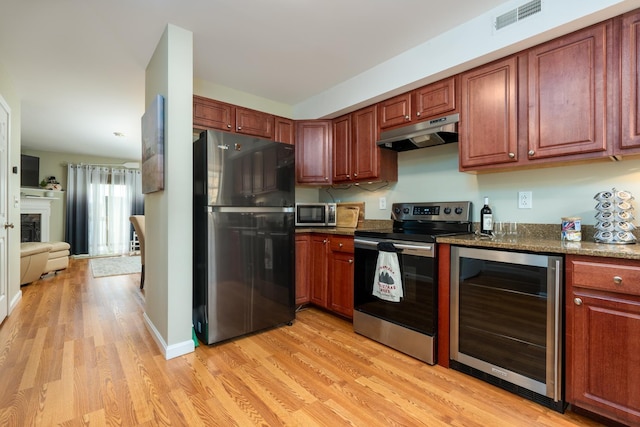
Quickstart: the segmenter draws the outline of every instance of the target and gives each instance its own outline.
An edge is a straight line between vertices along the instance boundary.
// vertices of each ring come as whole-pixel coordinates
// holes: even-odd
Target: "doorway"
[[[10,108],[1,95],[0,98],[0,323],[6,318],[8,311],[8,303],[7,290],[9,278],[8,265],[8,229],[14,227],[8,221],[9,191],[9,178],[8,167],[10,124]]]

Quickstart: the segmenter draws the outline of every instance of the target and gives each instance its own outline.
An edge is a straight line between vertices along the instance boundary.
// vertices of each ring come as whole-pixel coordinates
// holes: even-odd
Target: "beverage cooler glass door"
[[[517,385],[557,401],[561,398],[561,338],[562,334],[561,297],[562,257],[472,248],[451,247],[451,359],[504,381]]]

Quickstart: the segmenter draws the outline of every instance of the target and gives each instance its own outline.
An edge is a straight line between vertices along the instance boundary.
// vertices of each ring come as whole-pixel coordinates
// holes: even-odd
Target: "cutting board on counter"
[[[351,228],[355,229],[364,219],[364,202],[355,202],[351,203],[337,203],[336,227],[341,228]]]

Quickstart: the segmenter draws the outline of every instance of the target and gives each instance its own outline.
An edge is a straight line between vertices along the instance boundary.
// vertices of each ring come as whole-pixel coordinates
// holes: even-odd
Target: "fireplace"
[[[49,232],[51,208],[51,199],[47,199],[38,197],[27,197],[21,199],[21,242],[29,242],[34,241],[49,242]]]
[[[21,242],[41,242],[41,219],[42,215],[38,213],[26,213],[21,215]]]

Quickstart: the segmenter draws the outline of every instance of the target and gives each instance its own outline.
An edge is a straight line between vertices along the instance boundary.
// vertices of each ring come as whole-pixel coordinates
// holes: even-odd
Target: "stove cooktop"
[[[380,238],[433,243],[437,236],[468,234],[472,232],[472,225],[471,218],[472,204],[468,201],[461,201],[457,202],[430,202],[396,203],[392,205],[391,219],[393,220],[393,232],[369,231],[355,231],[355,235],[361,237]]]

